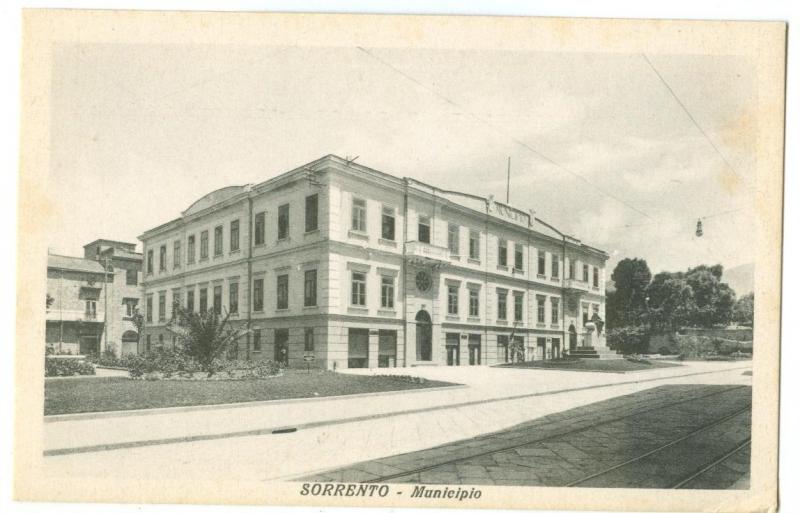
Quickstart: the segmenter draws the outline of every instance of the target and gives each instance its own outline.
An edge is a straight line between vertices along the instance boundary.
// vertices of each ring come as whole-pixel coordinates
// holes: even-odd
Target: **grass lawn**
[[[300,371],[289,371],[280,376],[258,380],[174,381],[165,380],[159,381],[132,380],[126,377],[58,379],[45,381],[44,415],[48,415],[198,405],[204,405],[297,398],[332,396],[374,392],[420,389],[455,385],[451,383],[429,380],[420,382],[397,376],[373,376],[342,374],[325,371],[312,371],[310,375]]]
[[[646,370],[659,368],[679,366],[680,364],[673,362],[666,362],[659,360],[651,360],[647,362],[635,362],[623,359],[606,360],[596,359],[561,359],[557,360],[539,360],[500,365],[500,367],[547,369],[557,369],[573,371],[587,371],[622,372]]]

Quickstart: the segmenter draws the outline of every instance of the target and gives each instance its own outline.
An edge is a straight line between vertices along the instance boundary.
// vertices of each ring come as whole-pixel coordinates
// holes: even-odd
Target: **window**
[[[546,254],[543,250],[538,252],[538,257],[537,276],[544,277],[546,272]]]
[[[507,291],[503,289],[498,289],[497,294],[497,301],[498,309],[497,316],[498,320],[507,320]]]
[[[313,328],[306,327],[304,333],[304,352],[314,352],[314,332]]]
[[[508,260],[507,241],[502,239],[498,239],[498,265],[503,266],[507,266]]]
[[[188,290],[187,292],[186,305],[186,309],[191,312],[193,312],[195,308],[194,307],[194,297],[195,295],[194,290]]]
[[[450,224],[448,227],[448,248],[451,254],[451,255],[458,256],[460,253],[459,226],[458,225]]]
[[[545,296],[537,296],[537,323],[546,323],[545,316]]]
[[[260,212],[255,214],[254,227],[254,245],[260,245],[264,244],[265,240],[265,212]]]
[[[479,317],[479,290],[474,288],[469,288],[469,317]]]
[[[179,240],[174,241],[173,254],[173,268],[179,268],[181,264],[181,241]]]
[[[304,306],[308,307],[317,306],[317,270],[306,270],[304,276]]]
[[[166,293],[160,291],[158,301],[158,321],[164,321],[166,317]]]
[[[305,232],[311,232],[318,229],[318,193],[305,197]]]
[[[279,207],[278,214],[278,240],[282,240],[287,238],[289,234],[289,204],[284,204]]]
[[[214,312],[218,315],[222,313],[222,287],[223,286],[219,285],[214,287],[213,292],[213,306]]]
[[[195,262],[195,235],[189,235],[187,243],[187,264],[191,264]]]
[[[223,226],[218,226],[214,228],[214,256],[218,256],[222,255],[223,251]]]
[[[277,276],[277,309],[280,310],[288,309],[289,293],[289,276],[285,274]]]
[[[230,235],[230,240],[229,244],[231,253],[239,250],[240,241],[239,228],[239,219],[231,221],[230,226],[230,230],[229,237]]]
[[[523,271],[523,245],[520,243],[515,243],[514,248],[514,266],[515,270],[519,271]]]
[[[147,274],[152,274],[153,272],[153,250],[148,250],[147,255]]]
[[[595,267],[593,269],[593,287],[598,289],[599,285],[599,268]]]
[[[456,285],[448,285],[447,289],[448,293],[447,308],[448,308],[447,313],[451,315],[458,315],[458,304],[459,296],[458,298],[459,287]]]
[[[158,349],[163,348],[164,344],[164,337],[163,333],[158,335]]]
[[[261,339],[261,329],[254,329],[253,332],[253,351],[255,352],[259,352],[262,350]]]
[[[209,234],[207,230],[201,232],[200,249],[200,259],[202,260],[208,258],[209,242]]]
[[[395,210],[391,207],[384,206],[382,209],[382,220],[381,237],[386,240],[395,240]]]
[[[151,335],[149,334],[147,335],[146,336],[146,350],[148,353],[151,349]]]
[[[560,273],[559,266],[559,259],[558,255],[554,254],[551,257],[551,277],[554,278],[558,278]]]
[[[353,198],[352,203],[352,211],[351,228],[353,231],[366,232],[366,200],[358,198]]]
[[[238,298],[239,294],[238,287],[238,282],[231,282],[229,285],[229,312],[232,314],[238,314]]]
[[[420,216],[418,223],[418,241],[425,243],[430,243],[430,218],[426,216]]]
[[[583,303],[582,308],[582,315],[583,325],[585,325],[589,320],[589,306]]]
[[[551,300],[551,324],[558,324],[560,319],[559,308],[559,298],[552,297]]]
[[[394,278],[391,276],[382,276],[381,281],[381,308],[392,309],[394,308]]]
[[[172,305],[171,318],[175,318],[181,305],[181,298],[179,290],[172,290]]]
[[[201,313],[206,313],[208,310],[208,291],[205,287],[199,290],[199,309]]]
[[[264,311],[263,302],[264,296],[263,294],[264,290],[263,286],[264,280],[260,278],[254,280],[253,285],[253,307],[254,311]]]
[[[148,295],[146,299],[146,321],[148,322],[152,322],[153,320],[153,299],[152,295]]]
[[[161,245],[160,247],[159,260],[159,271],[166,271],[167,249],[166,245]]]
[[[591,267],[584,263],[583,265],[582,263],[582,277],[584,282],[588,283],[589,281],[589,267]]]
[[[574,258],[569,260],[568,270],[568,274],[567,278],[570,279],[574,279],[575,277],[575,262]]]
[[[469,258],[475,260],[480,260],[480,233],[471,229],[469,239]]]
[[[127,269],[126,272],[126,284],[129,285],[138,285],[138,271],[135,269]]]
[[[366,277],[365,273],[359,272],[352,272],[351,295],[351,304],[355,306],[366,306]]]
[[[96,300],[87,300],[85,303],[85,314],[87,319],[96,319],[97,311],[97,304]]]
[[[138,303],[138,299],[132,298],[123,298],[124,314],[125,318],[132,318],[136,311],[136,307]]]
[[[517,322],[521,322],[523,319],[523,293],[514,293],[514,320]]]

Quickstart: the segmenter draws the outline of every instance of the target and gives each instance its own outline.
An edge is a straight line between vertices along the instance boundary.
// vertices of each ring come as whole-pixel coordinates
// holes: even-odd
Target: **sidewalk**
[[[633,385],[639,389],[663,384],[665,379],[702,373],[712,376],[720,371],[738,369],[740,373],[750,368],[750,363],[693,362],[685,366],[626,374],[611,374],[568,372],[557,373],[526,370],[483,367],[447,367],[403,368],[402,373],[466,384],[455,389],[432,389],[419,392],[378,394],[370,396],[333,398],[326,400],[299,401],[201,409],[193,411],[166,408],[137,415],[127,411],[117,416],[95,418],[93,414],[70,416],[64,419],[48,418],[45,424],[45,452],[51,454],[112,449],[116,445],[132,446],[184,442],[208,439],[267,434],[282,428],[308,428],[374,419],[405,413],[409,414],[468,407],[483,403],[493,403],[515,397],[526,398],[603,387],[614,393],[624,393]],[[623,383],[631,384],[623,387],[615,386]]]

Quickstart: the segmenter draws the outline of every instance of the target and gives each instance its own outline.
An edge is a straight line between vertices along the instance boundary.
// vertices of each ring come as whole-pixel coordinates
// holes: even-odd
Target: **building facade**
[[[141,237],[145,259],[143,294],[146,327],[140,352],[177,343],[168,327],[174,304],[198,311],[208,309],[231,313],[230,321],[249,330],[234,349],[239,358],[278,360],[292,366],[305,365],[304,358],[313,354],[315,365],[323,368],[384,367],[433,364],[446,365],[484,365],[524,359],[554,358],[579,345],[605,346],[604,336],[589,326],[592,317],[604,318],[606,254],[535,220],[531,214],[487,198],[440,189],[409,178],[400,178],[330,155],[259,184],[224,188],[206,195],[188,208],[179,218],[147,231]]]
[[[142,255],[135,252],[135,244],[101,239],[84,246],[84,258],[48,254],[48,264],[46,330],[46,343],[48,348],[56,353],[83,354],[95,353],[110,349],[117,354],[135,354],[138,349],[138,333],[132,318],[137,310],[141,295],[140,285],[141,277]]]

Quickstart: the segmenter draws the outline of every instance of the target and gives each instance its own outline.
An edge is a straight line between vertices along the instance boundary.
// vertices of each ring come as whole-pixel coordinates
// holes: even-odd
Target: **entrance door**
[[[546,347],[546,338],[542,337],[538,337],[537,340],[537,358],[541,360],[545,359],[545,355],[546,355],[545,351]]]
[[[471,334],[468,341],[469,355],[469,365],[481,365],[481,336],[476,334]]]
[[[555,360],[556,359],[560,358],[561,353],[560,344],[560,338],[552,338],[552,343],[551,341],[552,349],[552,356]]]
[[[288,342],[288,329],[277,329],[275,332],[274,357],[276,363],[282,364],[287,367],[289,363]]]
[[[348,333],[348,368],[367,368],[369,359],[369,329],[364,329],[349,328]]]
[[[416,323],[416,359],[419,361],[432,361],[432,322],[430,316],[427,311],[421,309],[415,317]]]
[[[446,333],[446,358],[448,366],[456,366],[460,365],[460,352],[459,345],[460,335],[457,333]]]
[[[99,339],[95,336],[82,336],[80,339],[80,343],[79,348],[80,354],[85,355],[99,352]]]
[[[576,329],[574,325],[575,324],[571,324],[569,328],[569,347],[570,351],[577,349],[577,336]]]

